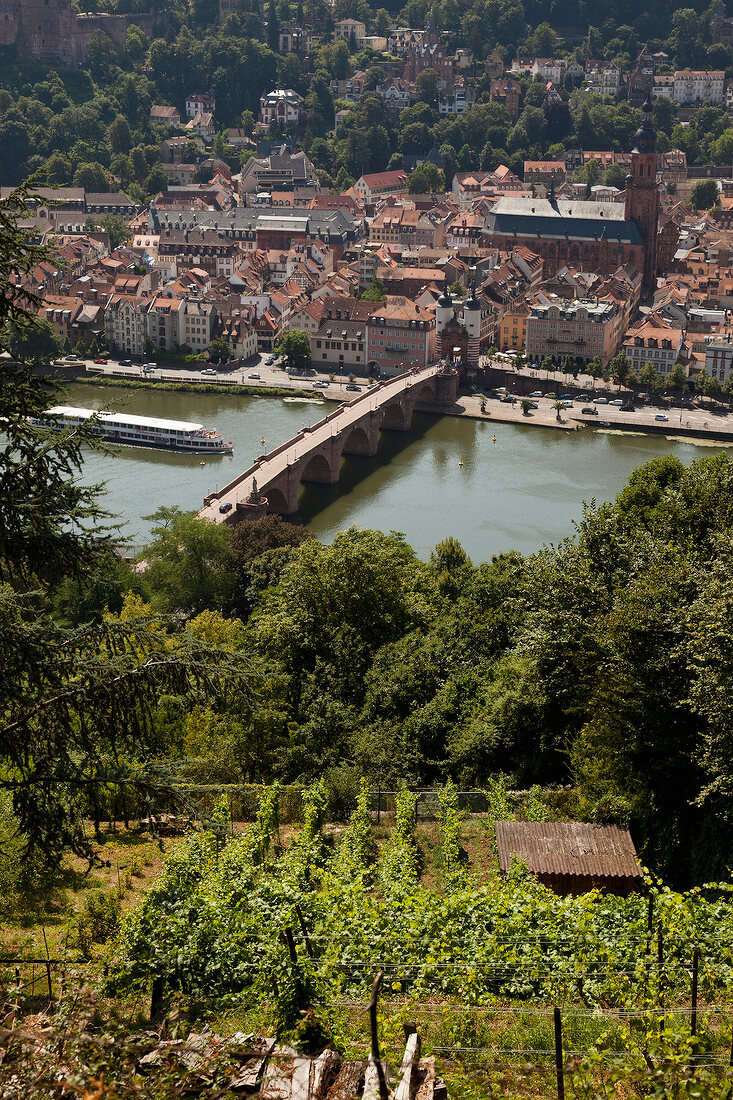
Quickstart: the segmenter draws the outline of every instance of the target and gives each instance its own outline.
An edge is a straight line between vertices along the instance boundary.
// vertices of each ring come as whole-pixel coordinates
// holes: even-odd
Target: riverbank
[[[524,415],[519,399],[515,405],[477,394],[460,394],[454,406],[417,405],[418,410],[436,414],[533,427],[541,427],[570,432],[586,429],[594,429],[593,434],[610,431],[626,434],[648,435],[704,446],[733,446],[733,417],[728,417],[726,409],[714,411],[694,407],[682,410],[673,408],[664,413],[656,407],[635,406],[633,410],[624,411],[619,406],[607,404],[594,404],[586,398],[560,413],[558,417],[554,399],[536,398],[537,408]],[[581,413],[584,407],[596,408],[596,413],[591,415]],[[484,411],[480,410],[482,401],[485,405]]]
[[[440,415],[462,417],[498,423],[519,424],[523,426],[547,428],[567,432],[575,432],[586,425],[570,421],[565,414],[561,413],[559,418],[550,401],[543,407],[538,400],[538,408],[530,410],[525,416],[519,403],[513,404],[495,399],[483,397],[479,394],[460,394],[453,406],[436,405],[419,403],[415,408],[419,411]],[[485,402],[485,407],[482,412],[481,401]]]
[[[85,375],[75,380],[87,386],[195,394],[221,394],[222,390],[221,384],[178,382],[151,382],[137,378],[115,378]],[[240,384],[227,384],[226,393],[241,396],[272,396],[276,397],[313,396],[313,391],[279,387],[252,387]]]

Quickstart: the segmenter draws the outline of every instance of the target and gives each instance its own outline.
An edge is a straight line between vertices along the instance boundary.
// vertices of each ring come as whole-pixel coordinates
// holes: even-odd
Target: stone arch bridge
[[[304,428],[291,440],[267,454],[258,457],[254,464],[218,491],[207,495],[198,517],[217,523],[235,524],[243,520],[257,518],[269,511],[287,515],[297,512],[300,485],[304,482],[333,484],[339,481],[341,460],[344,455],[374,456],[377,452],[379,431],[389,430],[406,432],[410,429],[415,406],[420,403],[448,406],[455,403],[458,386],[458,372],[439,363],[413,370],[373,386],[349,402],[344,403],[315,424]],[[228,504],[232,507],[223,511],[222,506]]]

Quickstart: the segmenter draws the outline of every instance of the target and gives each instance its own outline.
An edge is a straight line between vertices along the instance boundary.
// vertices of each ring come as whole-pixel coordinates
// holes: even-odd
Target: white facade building
[[[721,70],[677,70],[674,75],[674,83],[673,98],[677,104],[697,105],[707,102],[721,106],[725,104],[725,72]]]

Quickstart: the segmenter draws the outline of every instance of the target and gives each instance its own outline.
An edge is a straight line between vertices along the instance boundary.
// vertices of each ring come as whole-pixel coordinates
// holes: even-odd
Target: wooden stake
[[[658,933],[657,953],[658,957],[658,998],[662,1013],[660,1017],[660,1036],[664,1033],[664,998],[663,977],[664,955],[664,945],[662,928],[660,927]]]
[[[379,1080],[379,1088],[380,1100],[388,1100],[388,1092],[386,1079],[380,1057],[379,1046],[377,1018],[378,997],[383,977],[383,971],[379,971],[376,975],[373,984],[369,1005],[370,1030],[371,1034],[371,1058],[376,1067]]]
[[[562,1026],[560,1009],[555,1006],[554,1011],[555,1058],[556,1065],[557,1093],[558,1100],[564,1100],[564,1075],[562,1041]]]
[[[698,992],[699,949],[695,948],[693,952],[692,975],[692,1002],[691,1025],[691,1035],[695,1038],[697,1030],[697,1014]]]
[[[295,908],[304,938],[308,954],[311,959],[315,958],[307,927],[300,905],[296,903]]]

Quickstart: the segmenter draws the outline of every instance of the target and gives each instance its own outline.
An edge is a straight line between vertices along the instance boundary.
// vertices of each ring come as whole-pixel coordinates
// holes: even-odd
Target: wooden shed
[[[641,889],[643,885],[642,870],[628,829],[613,825],[602,825],[573,822],[538,822],[496,821],[495,828],[500,870],[504,873],[508,871],[514,858],[522,862],[546,886],[561,894],[579,894],[597,888],[611,894],[626,895]]]

